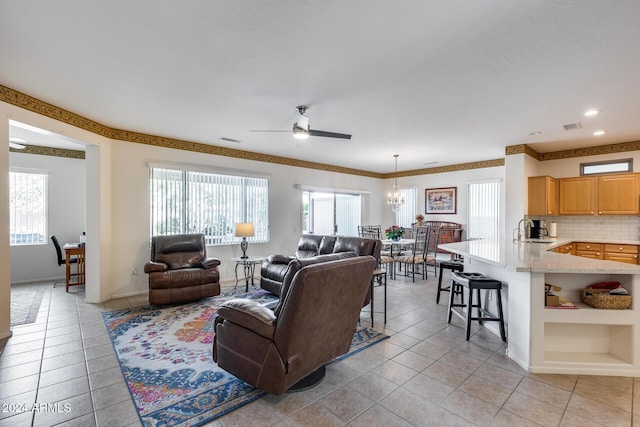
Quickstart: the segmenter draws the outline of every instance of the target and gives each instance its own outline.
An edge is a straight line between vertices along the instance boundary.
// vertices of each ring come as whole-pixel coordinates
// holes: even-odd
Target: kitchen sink
[[[554,241],[556,240],[542,239],[523,239],[522,242],[529,243],[535,243],[548,244],[556,242]]]

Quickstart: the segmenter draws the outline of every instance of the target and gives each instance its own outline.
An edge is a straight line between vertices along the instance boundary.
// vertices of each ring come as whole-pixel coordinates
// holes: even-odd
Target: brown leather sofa
[[[362,301],[369,288],[373,271],[378,263],[371,255],[309,265],[298,270],[289,284],[284,289],[278,305],[273,311],[251,299],[235,299],[222,304],[218,310],[214,328],[213,357],[220,367],[253,386],[273,394],[281,394],[312,374],[323,371],[324,365],[339,356],[348,352],[360,314]],[[292,264],[300,264],[302,260],[292,260]]]
[[[206,257],[205,239],[203,234],[179,234],[181,235],[153,236],[151,246],[151,260],[144,265],[144,272],[149,275],[149,303],[153,305],[189,302],[220,294],[219,273],[218,267],[221,263],[219,259]]]
[[[295,256],[279,255],[272,255],[265,260],[261,267],[260,287],[277,295],[281,295],[281,290],[284,279],[288,272],[290,262],[297,259],[303,262],[303,266],[313,263],[325,262],[340,259],[337,255],[352,252],[359,256],[373,256],[378,262],[380,258],[381,241],[376,239],[342,236],[303,234],[299,240]]]

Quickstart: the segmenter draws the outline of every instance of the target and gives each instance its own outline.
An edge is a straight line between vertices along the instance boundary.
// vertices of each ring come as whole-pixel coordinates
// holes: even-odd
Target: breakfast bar
[[[635,295],[640,295],[640,265],[595,259],[558,253],[552,250],[576,241],[585,242],[585,239],[558,238],[551,240],[498,241],[476,240],[441,245],[442,249],[464,257],[464,270],[481,273],[503,282],[503,295],[508,341],[507,356],[531,373],[585,374],[600,375],[640,376],[640,305]],[[581,291],[589,285],[606,281],[620,282],[633,298],[629,309],[596,309],[581,302]],[[545,308],[545,283],[560,287],[559,296],[574,303],[577,308]],[[495,301],[486,301],[490,310],[495,310]],[[636,245],[640,242],[616,242],[609,243]],[[494,325],[486,325],[491,329],[497,334]]]

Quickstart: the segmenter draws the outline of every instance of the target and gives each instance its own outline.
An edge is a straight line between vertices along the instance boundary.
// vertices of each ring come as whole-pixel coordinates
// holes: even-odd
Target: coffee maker
[[[548,236],[548,231],[546,227],[546,224],[544,220],[532,220],[533,225],[530,225],[529,230],[529,238],[535,239],[542,238]]]

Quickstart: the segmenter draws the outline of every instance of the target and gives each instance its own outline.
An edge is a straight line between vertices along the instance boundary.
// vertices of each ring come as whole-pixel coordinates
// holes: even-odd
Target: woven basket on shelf
[[[631,295],[612,295],[608,294],[609,290],[607,289],[597,289],[587,288],[582,290],[582,302],[599,309],[628,309],[631,305],[632,299]]]

